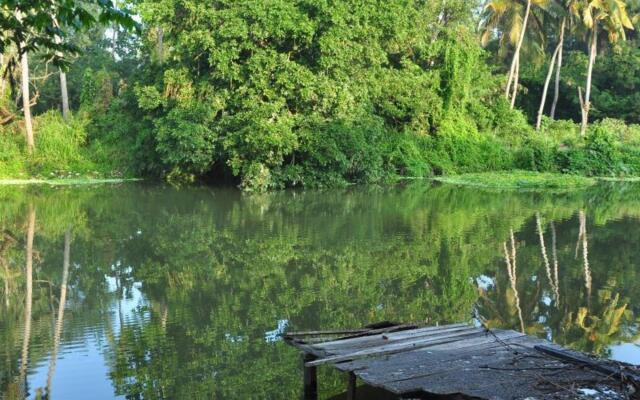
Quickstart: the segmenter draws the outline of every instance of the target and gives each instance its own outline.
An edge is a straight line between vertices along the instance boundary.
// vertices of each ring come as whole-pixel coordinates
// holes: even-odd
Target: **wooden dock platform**
[[[419,399],[439,398],[506,399],[640,399],[640,368],[630,365],[596,358],[579,352],[568,350],[544,340],[531,337],[514,331],[485,329],[464,324],[430,327],[386,323],[355,330],[287,333],[284,338],[286,342],[302,351],[304,375],[304,400],[317,399],[318,387],[316,368],[322,365],[330,365],[348,374],[347,399],[356,399],[356,378],[369,385],[384,389],[402,398]]]

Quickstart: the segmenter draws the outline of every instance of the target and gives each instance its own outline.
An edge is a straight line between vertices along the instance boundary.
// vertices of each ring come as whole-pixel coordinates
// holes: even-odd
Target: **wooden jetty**
[[[445,398],[498,399],[640,399],[640,368],[631,365],[599,359],[586,354],[565,349],[549,342],[509,330],[490,330],[465,324],[429,327],[385,323],[355,330],[287,333],[284,338],[287,343],[301,350],[303,354],[304,386],[303,399],[317,399],[318,387],[316,368],[326,364],[347,373],[347,399],[356,399],[356,378],[373,387],[381,388],[402,398],[415,399]]]

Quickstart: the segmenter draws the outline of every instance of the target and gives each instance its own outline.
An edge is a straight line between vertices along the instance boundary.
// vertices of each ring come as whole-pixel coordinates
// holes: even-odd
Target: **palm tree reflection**
[[[559,246],[558,231],[554,222],[548,223],[551,233],[551,250],[549,254],[545,240],[543,219],[539,213],[535,214],[535,240],[533,245],[528,245],[526,230],[522,232],[522,240],[516,244],[514,230],[510,228],[508,240],[502,244],[503,257],[507,267],[506,279],[498,273],[492,280],[493,284],[486,288],[480,288],[479,312],[487,321],[489,326],[509,328],[519,325],[520,331],[545,337],[563,345],[598,354],[605,355],[613,343],[620,342],[634,342],[640,335],[633,313],[624,299],[611,285],[604,284],[594,292],[592,266],[590,260],[586,210],[579,210],[578,215],[578,240],[574,254],[570,248],[566,256],[570,259],[574,256],[576,268],[563,269],[564,292],[562,305],[560,305],[560,287],[559,264],[565,247]],[[539,290],[541,283],[537,276],[545,276],[550,291]],[[578,279],[584,285],[574,285],[571,281]],[[569,229],[568,223],[563,223],[565,230]],[[517,314],[517,322],[512,319]],[[520,259],[517,266],[518,251]]]
[[[521,332],[525,333],[525,326],[522,311],[520,304],[520,299],[517,286],[517,277],[516,258],[517,260],[516,244],[513,229],[510,230],[510,239],[511,251],[508,250],[507,242],[502,243],[505,255],[505,259],[507,267],[507,270],[512,290],[514,294],[515,304],[520,324]]]

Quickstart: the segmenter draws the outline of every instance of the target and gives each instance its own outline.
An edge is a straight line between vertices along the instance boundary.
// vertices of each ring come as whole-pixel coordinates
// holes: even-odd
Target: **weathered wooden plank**
[[[286,343],[292,346],[297,348],[305,354],[309,354],[313,355],[317,358],[323,358],[328,356],[331,354],[328,354],[322,350],[314,348],[304,342],[300,342],[296,340],[286,340]]]
[[[420,389],[435,394],[463,393],[470,396],[477,396],[482,388],[483,393],[492,392],[487,388],[503,385],[509,386],[513,390],[513,382],[518,382],[518,386],[523,386],[529,388],[525,391],[531,396],[545,394],[537,389],[539,382],[556,382],[558,387],[549,386],[545,387],[545,391],[557,390],[565,382],[591,383],[602,379],[601,375],[589,371],[577,370],[573,366],[556,359],[542,357],[534,351],[529,350],[516,356],[511,351],[503,347],[479,353],[472,357],[455,360],[440,364],[437,368],[425,371],[422,375],[414,375],[384,382],[376,381],[397,393],[411,392]]]
[[[349,329],[345,330],[336,330],[314,331],[288,332],[283,336],[294,338],[312,336],[339,335],[350,334],[363,333],[368,332],[372,329]]]
[[[488,335],[463,341],[457,341],[450,344],[444,344],[415,350],[410,352],[394,354],[383,357],[354,360],[355,361],[336,364],[335,367],[342,371],[363,371],[369,373],[378,369],[382,370],[381,375],[384,374],[387,368],[402,368],[407,365],[418,366],[444,362],[462,357],[468,357],[481,350],[504,346],[499,343],[491,336]],[[514,331],[504,331],[497,334],[504,343],[513,346],[519,346],[525,344],[529,337]],[[448,349],[446,348],[452,344],[455,348]]]
[[[640,372],[635,368],[595,359],[581,353],[567,350],[543,340],[512,331],[486,330],[459,324],[440,327],[424,328],[330,341],[313,345],[303,341],[306,336],[288,337],[287,342],[307,352],[308,361],[304,363],[306,376],[305,383],[314,382],[315,368],[319,365],[333,363],[337,369],[348,372],[348,395],[354,396],[356,376],[372,386],[380,387],[402,396],[422,393],[440,395],[451,395],[462,394],[466,396],[487,399],[537,398],[542,399],[572,399],[580,397],[579,389],[589,389],[599,391],[598,398],[603,400],[624,398],[620,390],[620,376],[624,375],[627,381],[635,382]],[[318,392],[312,383],[305,392],[309,393]],[[312,361],[313,355],[323,357]]]
[[[493,370],[488,368],[481,369],[467,368],[458,369],[451,372],[405,381],[400,381],[382,384],[386,389],[398,394],[422,390],[427,393],[439,395],[448,395],[454,393],[462,393],[467,396],[485,399],[513,399],[536,398],[542,399],[561,398],[570,399],[583,398],[575,389],[596,389],[604,387],[609,391],[615,393],[619,385],[613,380],[606,380],[600,375],[591,371],[586,371],[579,369],[553,370],[546,371],[540,367],[533,365],[528,369],[518,368],[511,368],[507,367]],[[600,399],[611,398],[625,398],[618,395],[613,397],[596,397]]]
[[[453,324],[455,325],[437,326],[426,327],[394,332],[386,332],[370,333],[370,335],[356,338],[342,339],[334,339],[322,343],[323,348],[329,348],[345,346],[349,346],[349,347],[362,345],[368,342],[378,340],[382,340],[384,336],[391,338],[402,337],[408,335],[417,335],[422,333],[436,331],[444,329],[458,328],[470,326],[467,324]]]
[[[438,336],[435,338],[429,337],[426,339],[419,338],[413,341],[389,344],[370,348],[352,353],[328,357],[311,362],[309,366],[317,366],[327,364],[331,364],[363,358],[371,357],[375,357],[423,348],[435,345],[448,343],[459,340],[487,334],[483,330],[479,329],[469,331],[464,331],[459,333],[455,333],[447,336]]]
[[[467,325],[456,325],[440,329],[422,330],[423,329],[379,335],[369,338],[369,340],[352,340],[336,341],[324,343],[313,344],[314,347],[324,350],[328,353],[341,354],[349,353],[387,344],[399,342],[421,338],[443,336],[459,332],[478,330],[479,328],[471,327]]]
[[[484,342],[477,339],[470,339],[475,343],[468,346],[450,350],[435,351],[432,347],[418,350],[408,353],[403,353],[381,358],[362,360],[356,371],[361,378],[370,381],[382,382],[393,381],[399,378],[410,378],[424,375],[426,371],[436,371],[451,362],[473,358],[478,354],[505,349],[503,345],[497,342],[492,338],[481,338]],[[523,335],[507,331],[502,337],[502,341],[516,343],[513,339],[521,339]],[[340,370],[355,366],[350,362],[351,366],[336,365]]]

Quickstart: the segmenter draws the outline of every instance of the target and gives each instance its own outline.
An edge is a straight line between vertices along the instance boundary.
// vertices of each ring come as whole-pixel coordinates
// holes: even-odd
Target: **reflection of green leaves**
[[[519,317],[515,309],[515,293],[509,281],[500,250],[511,229],[517,232],[517,287],[526,333],[543,336],[550,332],[555,341],[581,349],[602,352],[612,343],[629,340],[640,296],[633,261],[637,255],[636,221],[627,216],[637,216],[638,187],[629,186],[620,190],[604,185],[561,196],[542,193],[493,193],[420,183],[396,188],[357,188],[327,192],[284,192],[245,196],[231,190],[200,188],[175,189],[133,185],[68,190],[0,189],[0,227],[10,230],[19,241],[4,256],[12,262],[12,289],[22,286],[24,216],[30,202],[37,208],[36,249],[40,255],[34,271],[40,282],[34,293],[34,351],[30,356],[34,363],[46,358],[51,339],[50,306],[57,301],[48,294],[58,292],[64,230],[71,229],[74,233],[68,315],[83,323],[64,327],[69,340],[83,338],[85,326],[100,327],[107,339],[105,352],[116,394],[149,398],[296,398],[299,384],[298,355],[281,343],[268,343],[264,336],[285,319],[291,329],[351,328],[380,320],[416,321],[429,324],[466,321],[475,302],[490,326],[520,329]],[[542,301],[552,293],[541,255],[534,217],[537,211],[544,222],[553,221],[557,231],[560,303]],[[581,260],[574,260],[575,241],[580,227],[574,213],[588,209],[590,266],[594,285],[592,300],[587,299]],[[10,343],[14,353],[19,349],[23,296],[15,290],[8,313],[0,310],[0,339]],[[118,325],[118,299],[138,291],[145,300]],[[473,281],[483,274],[493,284],[478,290]],[[329,391],[336,391],[343,382],[330,375]]]

